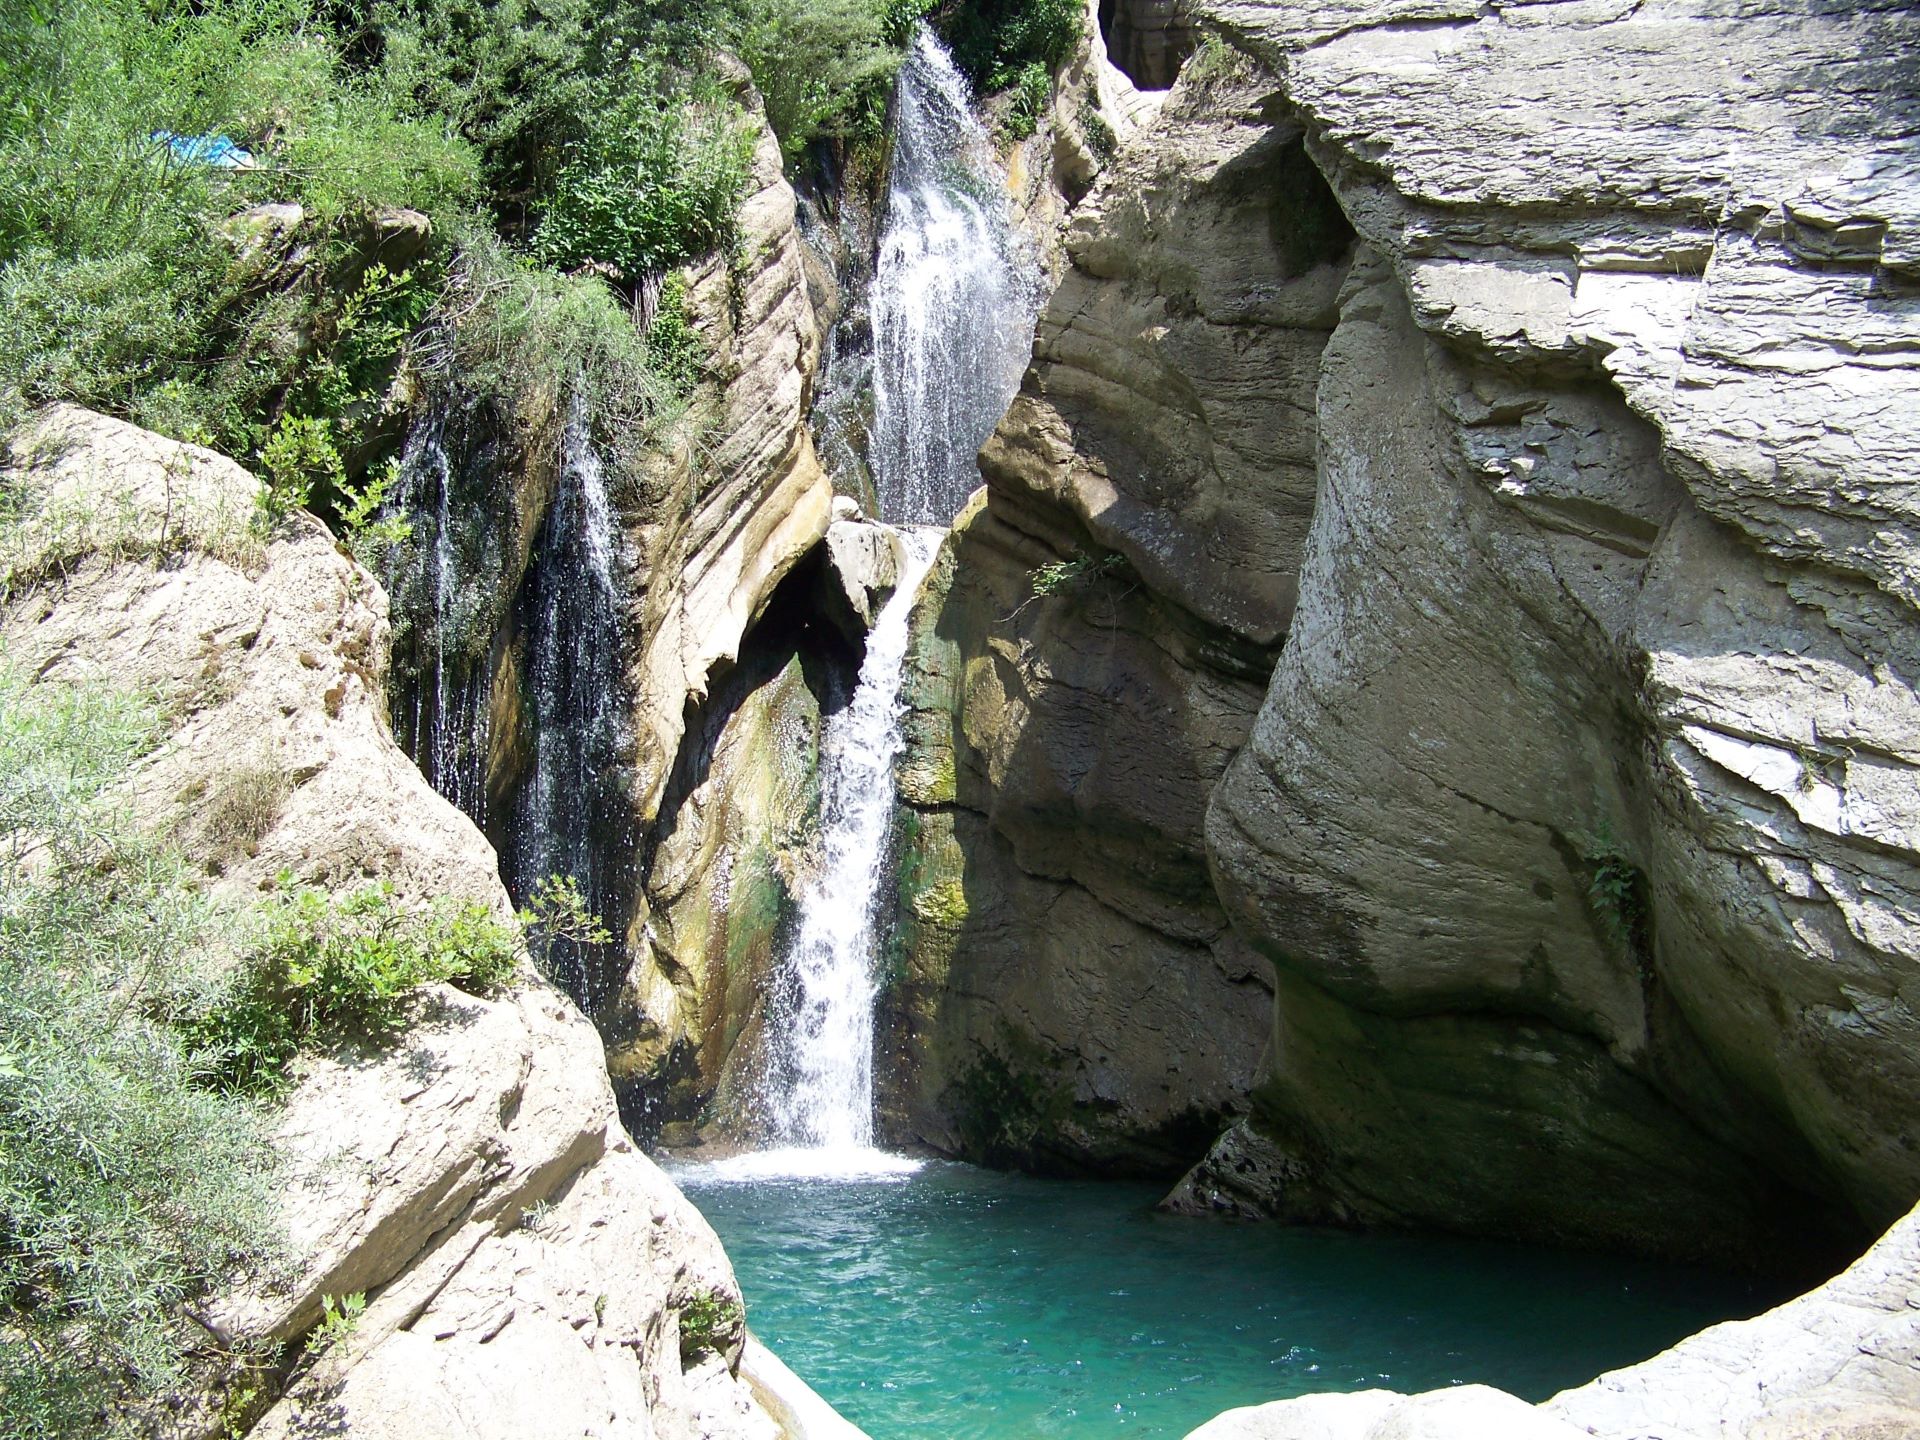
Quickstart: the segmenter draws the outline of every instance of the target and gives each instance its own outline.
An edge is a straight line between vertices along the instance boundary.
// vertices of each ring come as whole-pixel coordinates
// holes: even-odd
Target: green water
[[[1724,1275],[1605,1258],[1482,1243],[1189,1220],[1152,1213],[1156,1187],[1042,1180],[937,1163],[895,1183],[786,1180],[720,1183],[690,1167],[675,1177],[719,1232],[736,1266],[755,1333],[873,1440],[1032,1440],[1036,1437],[1179,1437],[1222,1409],[1316,1391],[1382,1386],[1403,1390],[1485,1381],[1534,1400],[1647,1356],[1711,1321],[1754,1313],[1777,1298]]]

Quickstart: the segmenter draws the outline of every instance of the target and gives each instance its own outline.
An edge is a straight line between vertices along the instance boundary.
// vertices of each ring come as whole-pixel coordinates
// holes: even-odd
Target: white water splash
[[[921,25],[900,75],[886,223],[881,236],[872,293],[875,405],[869,455],[883,518],[897,524],[946,525],[979,483],[975,455],[1012,400],[1029,357],[1042,277],[1024,238],[1012,222],[1005,179],[987,135],[971,109],[965,81],[931,31]]]
[[[938,550],[940,531],[905,531],[898,587],[875,620],[852,702],[827,722],[822,744],[822,825],[810,873],[800,888],[795,938],[786,961],[784,1004],[776,1032],[768,1107],[775,1134],[785,1145],[813,1152],[807,1174],[867,1173],[899,1162],[873,1151],[873,1037],[879,949],[883,936],[876,905],[894,810],[893,765],[904,745],[901,692],[912,604]],[[792,1158],[775,1163],[794,1174]]]

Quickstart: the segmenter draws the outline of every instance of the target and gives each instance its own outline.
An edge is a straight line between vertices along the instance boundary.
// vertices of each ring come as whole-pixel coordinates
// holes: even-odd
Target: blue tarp
[[[174,158],[183,163],[221,169],[251,169],[255,163],[252,154],[225,135],[180,136],[168,131],[155,131],[151,138],[169,148]]]

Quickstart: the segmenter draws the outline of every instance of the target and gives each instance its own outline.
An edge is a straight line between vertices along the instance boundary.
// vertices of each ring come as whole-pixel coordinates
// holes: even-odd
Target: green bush
[[[219,1288],[243,1268],[268,1264],[275,1249],[269,1214],[271,1152],[253,1104],[201,1089],[181,1038],[136,1002],[173,985],[182,964],[218,948],[219,917],[174,858],[138,841],[110,797],[132,762],[158,735],[154,710],[131,697],[25,681],[0,665],[0,1437],[94,1436],[128,1431],[117,1404],[179,1386],[203,1333],[184,1318],[181,1306]]]
[[[744,0],[732,42],[751,73],[764,102],[769,122],[789,159],[798,155],[814,140],[829,136],[847,136],[871,130],[884,115],[887,90],[902,58],[897,47],[912,25],[901,25],[874,0]]]
[[[1011,139],[1025,139],[1034,133],[1051,97],[1052,80],[1048,66],[1037,61],[1030,61],[1020,68],[1011,84],[1012,100],[1002,127]]]
[[[1036,64],[1049,73],[1068,56],[1080,31],[1083,10],[1079,0],[967,0],[938,12],[935,23],[951,49],[957,64],[979,93],[997,93],[1020,83],[1027,66]]]
[[[263,904],[262,933],[243,955],[235,974],[198,1006],[189,1005],[177,1017],[212,1086],[233,1093],[268,1093],[283,1085],[299,1048],[320,1039],[342,1036],[385,1041],[401,1027],[422,987],[445,982],[481,994],[508,984],[516,974],[516,933],[479,903],[441,899],[420,908],[400,903],[389,884],[372,884],[343,897],[313,887],[288,887]]]
[[[420,354],[430,368],[458,378],[468,391],[505,402],[541,387],[555,394],[579,394],[585,406],[611,432],[647,433],[680,411],[673,385],[655,370],[645,340],[628,310],[601,279],[593,275],[565,276],[527,262],[492,237],[476,233],[465,238],[440,315],[440,333]]]
[[[563,270],[598,262],[630,281],[734,242],[736,212],[749,174],[754,136],[742,110],[712,94],[678,94],[639,66],[609,98],[609,112],[576,146],[560,172],[536,233],[535,253],[543,263]]]

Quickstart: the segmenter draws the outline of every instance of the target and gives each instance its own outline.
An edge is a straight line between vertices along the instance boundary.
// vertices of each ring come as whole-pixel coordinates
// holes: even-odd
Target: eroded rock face
[[[1911,43],[1912,18],[1889,9],[1767,7],[1739,18],[1673,4],[1488,13],[1381,6],[1213,5],[1208,13],[1285,76],[1283,95],[1371,254],[1350,282],[1318,385],[1319,492],[1292,630],[1251,740],[1214,794],[1207,834],[1219,892],[1240,931],[1280,969],[1274,1065],[1253,1119],[1290,1162],[1278,1212],[1443,1223],[1740,1258],[1887,1224],[1920,1192],[1912,986],[1916,873],[1911,496],[1900,471],[1920,393],[1913,84],[1880,61]]]
[[[763,127],[739,218],[745,273],[730,278],[725,257],[715,257],[692,274],[688,308],[710,352],[710,380],[695,401],[695,423],[711,437],[705,445],[672,456],[659,480],[672,487],[673,500],[626,519],[633,550],[628,580],[639,644],[632,670],[633,714],[641,735],[635,798],[643,822],[655,816],[682,736],[687,700],[703,698],[715,667],[738,657],[740,640],[782,577],[824,536],[831,517],[832,485],[815,454],[808,418],[822,341],[806,283],[805,244],[796,225],[796,197],[784,177],[777,142]]]
[[[781,1433],[735,1373],[743,1342],[738,1290],[715,1236],[667,1180],[635,1150],[617,1118],[599,1039],[578,1009],[528,972],[511,993],[483,1000],[443,987],[430,992],[395,1048],[321,1056],[304,1071],[274,1125],[290,1170],[281,1195],[295,1273],[257,1293],[231,1297],[213,1316],[220,1332],[296,1343],[322,1315],[322,1297],[365,1292],[368,1304],[352,1333],[292,1371],[292,1386],[251,1433],[304,1436],[316,1430],[416,1437],[633,1435],[767,1437]],[[170,830],[224,888],[240,896],[285,870],[301,881],[337,887],[388,880],[402,897],[458,896],[507,910],[493,854],[474,826],[427,785],[387,732],[384,692],[388,634],[385,594],[313,518],[299,513],[270,544],[248,531],[259,483],[229,460],[72,407],[52,407],[9,440],[12,464],[0,481],[26,515],[7,531],[9,569],[0,632],[10,662],[39,677],[143,688],[166,709],[170,733],[136,775],[133,798],[149,824]]]

